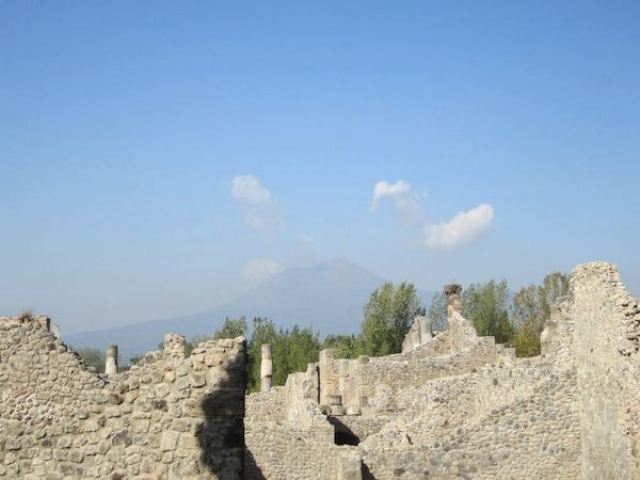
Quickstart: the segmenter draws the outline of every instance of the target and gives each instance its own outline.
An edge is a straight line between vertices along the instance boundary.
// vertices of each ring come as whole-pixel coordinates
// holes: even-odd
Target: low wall
[[[495,362],[498,357],[494,337],[473,337],[467,343],[464,350],[453,354],[449,353],[438,356],[420,355],[420,349],[404,354],[400,354],[383,357],[362,357],[356,360],[334,360],[330,350],[322,351],[319,364],[320,374],[320,403],[330,407],[331,398],[339,397],[348,414],[351,407],[355,407],[364,415],[378,414],[395,407],[386,405],[386,397],[393,399],[397,392],[411,385],[420,384],[439,377],[465,374],[476,370],[486,364]],[[432,340],[436,346],[440,344],[438,336]],[[429,349],[428,344],[420,348]]]

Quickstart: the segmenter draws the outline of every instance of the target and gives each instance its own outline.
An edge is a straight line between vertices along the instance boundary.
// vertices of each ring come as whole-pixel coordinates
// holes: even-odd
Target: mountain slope
[[[182,317],[157,320],[110,329],[73,334],[62,337],[66,343],[75,347],[88,347],[104,349],[110,344],[118,344],[123,359],[127,359],[135,354],[155,349],[162,340],[165,333],[178,332],[190,337],[197,335],[210,335],[221,325],[225,317],[237,317],[243,315],[250,321],[254,316],[269,317],[279,327],[287,328],[297,324],[303,327],[309,326],[324,335],[331,333],[355,333],[359,331],[363,308],[371,292],[383,284],[386,280],[363,268],[343,260],[334,260],[310,267],[288,269],[269,279],[236,299],[199,313]],[[428,292],[420,292],[420,298],[428,303],[432,295]]]

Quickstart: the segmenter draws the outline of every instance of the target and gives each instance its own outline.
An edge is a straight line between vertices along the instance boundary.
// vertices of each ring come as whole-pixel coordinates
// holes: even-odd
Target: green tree
[[[310,327],[302,328],[296,325],[289,330],[277,329],[272,320],[256,316],[253,320],[253,330],[251,338],[248,343],[248,385],[249,391],[258,391],[260,384],[260,373],[261,351],[262,345],[266,343],[271,344],[273,363],[273,374],[272,381],[274,386],[284,385],[289,374],[298,371],[305,371],[309,363],[317,362],[321,344],[318,333],[312,331]]]
[[[442,291],[433,295],[430,307],[426,313],[426,316],[432,321],[432,327],[434,332],[440,332],[446,330],[448,325],[447,320],[447,307],[448,303],[445,295]]]
[[[570,294],[570,275],[560,272],[555,272],[548,275],[543,279],[542,290],[542,295],[545,301],[547,315],[549,314],[551,306],[555,303],[558,298]]]
[[[514,333],[514,328],[509,318],[507,309],[508,287],[506,280],[499,282],[492,280],[483,284],[475,283],[462,291],[463,316],[472,322],[479,336],[494,336],[497,343],[510,343]]]
[[[290,330],[279,330],[279,331],[272,345],[273,363],[273,375],[272,380],[274,386],[284,385],[289,374],[306,370],[309,363],[317,362],[321,346],[318,333],[314,332],[308,327],[302,329],[296,325]]]
[[[351,359],[356,358],[362,353],[362,343],[359,336],[351,335],[327,335],[323,342],[322,349],[333,349],[335,358]]]
[[[246,317],[242,316],[236,319],[226,317],[224,322],[222,326],[219,330],[215,332],[213,338],[214,340],[234,338],[241,336],[246,336],[247,332],[247,323],[245,318]]]
[[[69,348],[77,353],[87,366],[87,367],[94,368],[96,372],[100,373],[104,372],[105,366],[106,357],[106,353],[100,350],[93,348],[82,348],[76,350],[71,347]]]
[[[395,289],[392,283],[388,282],[372,293],[367,304],[364,308],[364,316],[361,335],[364,354],[374,356],[381,356],[400,352],[405,335],[409,330],[414,318],[420,310],[420,303],[414,284],[403,282]]]
[[[129,366],[132,366],[137,364],[144,358],[143,355],[135,355],[129,358]]]
[[[518,357],[525,357],[536,356],[540,354],[541,350],[540,334],[538,332],[534,321],[526,321],[518,327],[512,343]]]
[[[546,276],[541,285],[530,285],[519,290],[513,298],[511,307],[512,319],[518,331],[514,339],[514,345],[518,356],[532,356],[540,354],[540,335],[544,327],[544,323],[550,316],[550,311],[557,298],[568,294],[570,289],[570,279],[568,275],[560,272],[555,272]]]
[[[260,372],[261,350],[262,344],[267,343],[272,344],[272,353],[273,351],[273,345],[278,334],[273,321],[262,317],[254,317],[252,335],[247,345],[248,379],[248,387],[249,391],[254,392],[259,390],[260,382]]]
[[[244,315],[236,319],[226,317],[222,326],[211,335],[199,335],[189,338],[185,343],[185,355],[186,357],[190,356],[194,348],[196,348],[199,343],[211,340],[232,339],[241,336],[246,336],[247,332],[247,325]],[[163,350],[164,344],[160,343],[158,348]]]

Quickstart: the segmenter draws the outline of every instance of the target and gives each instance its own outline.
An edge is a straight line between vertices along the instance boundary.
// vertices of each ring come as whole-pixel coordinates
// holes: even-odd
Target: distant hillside
[[[386,280],[363,268],[344,260],[334,260],[310,267],[287,269],[234,300],[196,314],[180,317],[156,320],[103,330],[77,333],[65,336],[63,331],[63,341],[77,348],[86,347],[104,349],[111,344],[118,344],[123,360],[136,354],[156,349],[166,333],[171,332],[181,333],[189,337],[213,333],[222,323],[225,317],[245,316],[249,323],[254,316],[270,317],[279,327],[287,328],[297,324],[303,327],[309,326],[324,335],[331,333],[355,333],[359,331],[363,308],[371,292],[383,284]],[[433,292],[419,292],[424,303],[428,304],[433,296]]]

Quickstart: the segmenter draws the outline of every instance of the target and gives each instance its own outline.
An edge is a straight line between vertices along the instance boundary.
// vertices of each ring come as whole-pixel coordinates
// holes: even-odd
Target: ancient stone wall
[[[368,421],[369,417],[342,417],[341,421],[365,440],[359,445],[366,473],[363,478],[387,479],[400,478],[427,478],[431,479],[472,478],[476,479],[519,478],[572,479],[580,476],[580,414],[574,363],[564,349],[549,349],[546,357],[513,360],[508,349],[501,349],[493,360],[466,372],[458,372],[408,384],[387,397],[386,409],[377,414],[374,422]],[[566,312],[557,310],[554,315],[554,324],[571,324]],[[571,327],[547,331],[548,338],[563,332],[565,342],[570,341]]]
[[[629,295],[622,284],[616,267],[603,263],[592,263],[579,266],[573,271],[572,278],[574,297],[572,312],[575,319],[575,344],[581,405],[582,479],[640,479],[640,355],[639,350],[640,328],[640,308],[636,299]]]
[[[318,407],[318,379],[314,364],[307,371],[290,375],[285,386],[272,388],[269,392],[259,392],[247,396],[245,429],[246,455],[246,479],[251,480],[286,480],[290,478],[316,480],[334,480],[339,478],[338,472],[340,451],[334,444],[334,429]]]
[[[395,398],[397,392],[411,385],[420,384],[442,376],[458,375],[469,372],[497,359],[497,351],[493,337],[468,337],[461,351],[450,353],[450,345],[446,343],[445,351],[431,352],[431,355],[421,354],[421,349],[412,350],[407,353],[380,357],[361,357],[355,360],[334,359],[332,350],[321,351],[319,364],[320,376],[320,404],[332,408],[341,405],[346,414],[377,414],[385,410],[385,400],[379,397]],[[433,344],[440,345],[440,337],[448,338],[448,334],[444,333],[432,339]],[[424,349],[429,352],[430,344],[425,344]]]
[[[185,359],[181,336],[168,336],[165,350],[148,354],[140,364],[121,374],[101,376],[87,370],[77,355],[69,350],[50,332],[48,318],[0,318],[0,478],[44,479],[55,480],[79,478],[130,479],[239,479],[243,477],[243,434],[244,394],[246,383],[244,338],[202,343]]]
[[[247,422],[251,424],[251,444],[259,453],[253,459],[265,478],[288,478],[299,479],[338,478],[339,468],[326,458],[361,459],[363,479],[427,478],[432,479],[467,478],[482,479],[513,478],[580,479],[581,452],[580,425],[580,406],[573,339],[573,318],[567,301],[554,309],[543,334],[543,356],[530,359],[516,359],[513,349],[495,344],[493,337],[478,337],[470,322],[460,315],[459,287],[450,285],[449,330],[402,354],[376,358],[361,357],[355,360],[334,359],[331,350],[321,352],[317,368],[290,377],[290,383],[280,394],[278,417],[257,418],[252,407],[247,410]],[[304,418],[315,418],[315,426],[323,423],[317,411],[322,411],[335,430],[335,445],[331,444],[329,435],[317,435]],[[254,397],[248,403],[272,402],[274,397]],[[279,453],[269,457],[266,444]],[[304,397],[304,409],[295,403]]]
[[[402,353],[406,353],[412,351],[429,342],[434,336],[431,318],[424,316],[417,316],[414,321],[409,331],[406,335],[402,345]]]
[[[537,364],[512,368],[486,366],[474,374],[439,378],[418,387],[410,388],[395,399],[396,413],[387,414],[387,420],[379,432],[368,437],[360,446],[363,452],[363,461],[372,478],[382,479],[401,478],[472,478],[476,479],[519,478],[568,479],[579,478],[580,454],[579,419],[579,405],[577,401],[575,373],[571,368],[561,373],[549,365]]]

